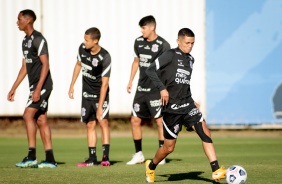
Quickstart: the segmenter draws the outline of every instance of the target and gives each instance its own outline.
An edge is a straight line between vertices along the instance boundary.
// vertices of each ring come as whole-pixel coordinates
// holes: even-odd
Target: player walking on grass
[[[35,30],[34,29],[33,25],[36,19],[35,13],[31,10],[22,10],[18,15],[18,19],[17,23],[19,30],[24,31],[26,35],[23,40],[22,45],[23,56],[22,65],[17,77],[7,97],[8,101],[14,101],[16,90],[27,74],[28,76],[30,93],[23,116],[25,122],[29,148],[28,155],[20,162],[15,165],[18,167],[27,168],[25,167],[52,168],[57,167],[57,163],[55,161],[53,153],[51,137],[51,131],[47,121],[48,100],[53,88],[53,84],[49,67],[49,60],[47,42],[41,33]],[[36,138],[37,126],[39,129],[42,141],[44,146],[46,157],[45,161],[38,164],[36,158]]]
[[[108,120],[109,114],[109,81],[111,69],[111,58],[109,53],[103,48],[99,45],[99,41],[101,36],[99,29],[93,27],[86,30],[84,37],[84,42],[80,45],[77,58],[77,62],[74,68],[72,79],[68,95],[72,100],[74,97],[74,85],[77,78],[82,69],[82,98],[81,121],[86,123],[89,155],[89,158],[85,161],[76,165],[79,167],[98,165],[96,153],[97,134],[96,129],[96,124],[99,123],[102,131],[102,143],[103,155],[101,163],[102,166],[110,166],[109,156],[110,144],[110,133]]]
[[[163,54],[150,65],[146,72],[146,73],[160,92],[163,109],[164,144],[164,145],[158,149],[153,159],[154,160],[147,160],[145,164],[146,166],[146,180],[149,182],[154,182],[154,173],[156,168],[160,161],[164,159],[168,155],[173,152],[178,134],[181,131],[183,124],[189,132],[195,130],[198,135],[201,138],[204,151],[210,163],[212,171],[212,179],[217,181],[225,177],[226,170],[222,167],[220,168],[217,160],[214,146],[212,141],[210,132],[202,115],[198,108],[198,104],[194,102],[191,96],[190,83],[194,60],[190,53],[193,47],[195,37],[193,32],[189,28],[184,28],[179,31],[177,41],[178,47],[174,49],[171,49]],[[157,71],[161,73],[159,78]]]
[[[142,119],[147,118],[154,118],[157,124],[158,128],[158,132],[159,146],[161,147],[164,141],[162,124],[160,96],[159,92],[145,73],[145,71],[152,62],[166,50],[170,49],[170,46],[168,42],[158,35],[156,33],[156,22],[154,17],[150,15],[142,18],[139,23],[139,25],[141,28],[142,36],[138,37],[135,41],[134,45],[135,57],[132,66],[129,82],[127,88],[128,93],[131,93],[132,83],[134,79],[136,73],[139,67],[139,78],[138,85],[134,99],[131,120],[132,134],[135,147],[135,153],[132,158],[127,164],[131,165],[144,162],[145,158],[142,152],[142,132],[141,125]],[[166,160],[164,160],[159,164],[164,164]]]

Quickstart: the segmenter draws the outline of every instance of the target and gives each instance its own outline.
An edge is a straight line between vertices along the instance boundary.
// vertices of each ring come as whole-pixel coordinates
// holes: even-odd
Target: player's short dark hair
[[[28,16],[32,18],[34,23],[36,19],[36,15],[33,10],[27,9],[24,10],[20,11],[20,13],[24,16]]]
[[[98,28],[94,27],[93,27],[91,28],[90,28],[85,31],[85,35],[90,35],[91,39],[94,39],[92,40],[96,39],[100,40],[101,34]]]
[[[145,26],[148,24],[154,24],[155,28],[156,26],[156,22],[155,18],[151,15],[147,16],[146,16],[142,18],[139,22],[139,25],[140,27]]]
[[[178,33],[178,37],[183,37],[184,36],[191,37],[195,37],[194,33],[193,32],[193,31],[188,28],[184,28],[180,29]]]

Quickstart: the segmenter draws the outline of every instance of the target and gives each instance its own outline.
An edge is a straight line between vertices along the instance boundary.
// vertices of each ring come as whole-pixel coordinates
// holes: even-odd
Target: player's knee
[[[212,141],[211,137],[206,134],[203,129],[202,122],[199,122],[195,124],[194,127],[197,133],[203,142],[210,143],[212,143]]]
[[[131,123],[133,126],[137,126],[141,125],[141,121],[142,121],[140,118],[133,116],[131,118]]]
[[[173,145],[168,145],[170,146],[164,145],[162,147],[165,153],[168,154],[172,153],[174,150],[175,146]]]

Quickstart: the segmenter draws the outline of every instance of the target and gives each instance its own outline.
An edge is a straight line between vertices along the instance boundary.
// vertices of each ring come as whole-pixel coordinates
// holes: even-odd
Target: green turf
[[[15,168],[15,163],[20,161],[25,155],[27,142],[25,138],[0,138],[0,183],[53,183],[90,183],[97,184],[124,183],[131,184],[146,183],[144,173],[145,169],[143,164],[128,166],[125,164],[131,157],[133,153],[133,142],[130,137],[125,138],[119,137],[118,138],[112,137],[110,157],[113,166],[107,167],[96,166],[98,167],[76,168],[75,164],[86,158],[88,154],[87,146],[85,138],[53,138],[53,144],[56,160],[61,163],[58,168],[52,169]],[[254,184],[282,184],[282,137],[272,138],[237,138],[230,136],[228,137],[218,137],[214,138],[215,146],[219,162],[226,167],[235,164],[243,166],[246,170],[248,174],[247,183]],[[194,184],[213,183],[211,179],[211,170],[208,162],[202,150],[201,143],[197,137],[187,137],[179,136],[175,150],[167,159],[168,163],[157,167],[156,174],[156,183],[187,183]],[[153,137],[143,139],[143,152],[147,159],[152,158],[155,152],[158,141]],[[39,161],[45,158],[41,141],[38,138],[37,156]],[[101,145],[100,140],[97,149],[98,158],[101,158]],[[220,183],[227,183],[223,179]]]

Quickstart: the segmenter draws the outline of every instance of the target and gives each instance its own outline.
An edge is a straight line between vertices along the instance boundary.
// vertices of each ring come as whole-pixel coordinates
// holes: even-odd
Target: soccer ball
[[[247,173],[245,169],[241,166],[237,165],[232,165],[234,166],[230,166],[227,170],[226,175],[226,180],[228,184],[245,184],[247,179]]]

